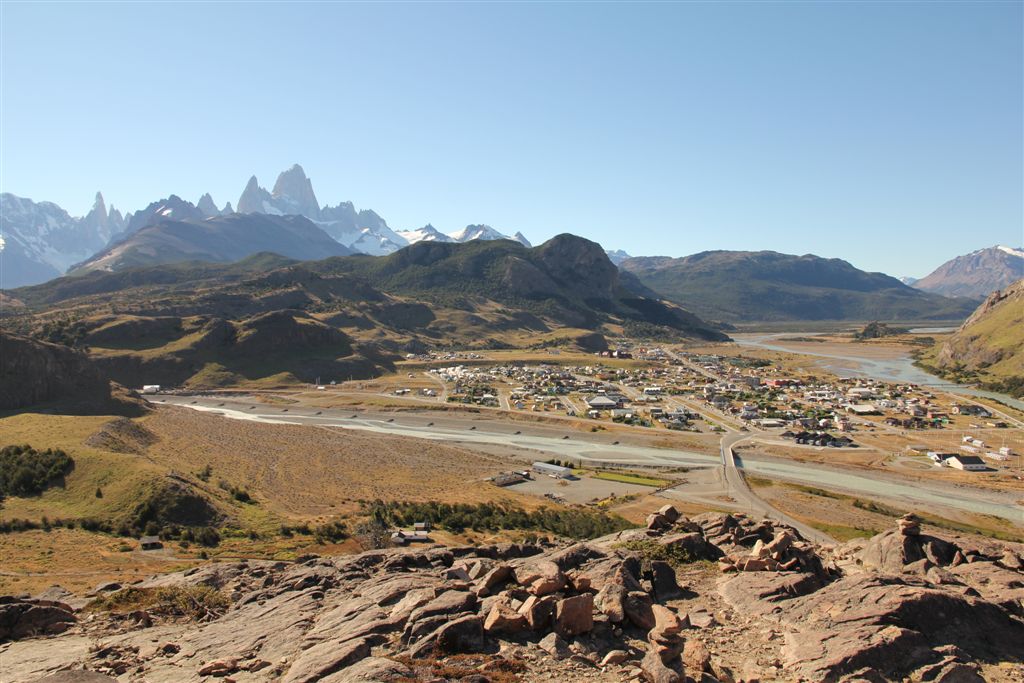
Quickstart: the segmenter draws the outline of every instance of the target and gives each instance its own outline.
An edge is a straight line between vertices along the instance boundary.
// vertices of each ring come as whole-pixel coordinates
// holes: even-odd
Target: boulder
[[[344,642],[330,641],[322,642],[302,651],[289,668],[287,674],[282,678],[282,683],[314,683],[369,656],[370,652],[370,642],[365,637]],[[200,675],[205,675],[200,670]]]
[[[679,511],[673,506],[667,503],[656,512],[666,518],[670,523],[674,524],[679,518]]]
[[[409,614],[408,622],[415,622],[425,618],[440,615],[455,615],[469,611],[476,606],[477,598],[475,594],[465,591],[449,590],[442,593],[422,606],[415,609]]]
[[[77,621],[69,606],[63,603],[43,600],[21,599],[6,596],[0,598],[0,642],[40,635],[51,635],[61,633]]]
[[[562,590],[566,585],[566,578],[559,566],[551,561],[538,561],[516,572],[519,584],[526,587],[529,592],[537,596],[544,596]]]
[[[600,661],[602,667],[620,664],[628,660],[630,655],[627,651],[619,649],[613,650],[606,653]]]
[[[695,679],[699,680],[702,673],[711,673],[711,655],[708,649],[702,642],[692,638],[687,640],[682,652],[682,658],[687,675]]]
[[[572,652],[565,640],[556,633],[551,633],[538,643],[539,647],[557,660],[565,659],[572,656]]]
[[[483,624],[484,631],[489,634],[516,634],[530,630],[531,626],[526,617],[515,610],[507,600],[499,599],[492,606]]]
[[[653,531],[660,531],[671,527],[671,522],[663,515],[656,513],[648,515],[646,519],[646,528]]]
[[[203,676],[224,677],[233,673],[239,670],[237,659],[229,658],[214,661],[206,664],[198,670],[198,675]],[[309,679],[313,681],[318,679]]]
[[[644,631],[648,631],[655,626],[655,617],[651,607],[653,603],[651,598],[646,592],[640,591],[632,591],[627,593],[623,601],[623,609],[626,619],[638,628]]]
[[[530,628],[536,631],[546,628],[553,618],[557,600],[554,596],[547,596],[539,597],[531,594],[524,602],[523,605],[519,608],[518,612],[525,617]]]
[[[438,651],[447,654],[477,652],[484,648],[482,619],[475,615],[466,615],[451,621],[439,629],[436,634],[436,647]]]
[[[601,613],[608,617],[608,620],[614,624],[621,623],[626,617],[626,597],[629,593],[624,586],[613,583],[606,586],[600,590],[594,598],[594,604]]]
[[[589,632],[593,627],[593,615],[594,603],[592,594],[586,593],[580,595],[559,600],[556,606],[554,624],[555,632],[562,637],[568,639],[580,634]]]
[[[684,595],[684,591],[677,585],[676,573],[673,567],[666,562],[660,561],[651,561],[651,584],[655,599],[659,602],[678,599]]]
[[[509,581],[516,581],[516,576],[512,567],[504,563],[495,566],[491,569],[478,580],[474,588],[474,592],[479,596],[485,596],[492,592],[497,588]]]
[[[664,536],[657,540],[659,544],[669,547],[672,553],[689,561],[706,560],[713,561],[719,559],[723,554],[720,549],[706,540],[703,534],[695,532],[684,532]]]
[[[683,681],[683,677],[679,672],[667,665],[657,653],[653,651],[648,651],[641,661],[640,665],[642,678],[649,683],[679,683]]]
[[[394,660],[382,657],[368,657],[341,671],[321,679],[320,683],[378,683],[412,679],[415,674],[410,668]]]

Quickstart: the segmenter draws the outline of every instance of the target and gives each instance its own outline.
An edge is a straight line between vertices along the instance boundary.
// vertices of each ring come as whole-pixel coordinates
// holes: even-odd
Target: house
[[[566,467],[538,461],[532,464],[533,471],[539,474],[543,474],[560,479],[568,479],[572,477],[572,470]]]
[[[853,404],[846,406],[847,412],[860,416],[875,415],[881,414],[878,408],[871,404],[863,403],[861,404]]]
[[[953,414],[972,415],[987,418],[991,417],[991,412],[987,409],[981,406],[972,404],[953,404],[950,411]]]
[[[609,410],[618,407],[618,402],[604,395],[597,395],[587,400],[587,404],[591,409],[600,410]]]
[[[163,549],[163,544],[158,536],[142,536],[140,539],[140,549],[144,551]]]
[[[157,393],[161,391],[161,385],[155,384],[151,384],[149,385],[143,385],[141,393],[146,394],[153,394]]]
[[[955,456],[957,454],[949,453],[944,453],[929,451],[927,453],[927,457],[940,466],[947,466],[947,460]]]
[[[491,480],[495,486],[503,487],[518,484],[526,480],[520,474],[512,472],[514,473],[501,473],[494,476]]]
[[[431,531],[431,525],[429,521],[422,521],[414,523],[414,532],[420,532],[425,533]]]
[[[394,545],[404,546],[410,543],[421,542],[429,542],[430,540],[428,534],[421,532],[409,532],[407,531],[399,530],[392,533],[391,540]]]
[[[972,455],[951,455],[945,462],[950,467],[964,471],[984,471],[989,468],[978,456]]]

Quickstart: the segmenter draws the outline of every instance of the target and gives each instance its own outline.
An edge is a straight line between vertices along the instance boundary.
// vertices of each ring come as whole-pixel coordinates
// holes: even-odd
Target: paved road
[[[733,450],[735,444],[751,437],[741,433],[730,433],[723,436],[721,443],[721,458],[727,489],[732,498],[751,513],[753,517],[761,516],[780,521],[793,527],[806,538],[819,543],[836,543],[833,538],[819,530],[785,514],[760,498],[751,490],[737,464],[737,458]]]
[[[491,417],[489,412],[468,416],[430,413],[358,412],[336,409],[317,409],[291,405],[287,409],[238,399],[179,396],[159,396],[155,400],[223,414],[227,417],[265,422],[314,425],[331,428],[345,428],[441,441],[471,446],[475,444],[509,447],[525,450],[524,457],[555,457],[597,464],[650,465],[697,467],[722,467],[722,456],[655,447],[623,435],[591,434],[548,424],[522,423]],[[1024,506],[1019,503],[1020,493],[990,491],[938,482],[920,482],[906,477],[849,470],[777,458],[763,457],[738,459],[733,455],[735,469],[770,478],[840,490],[871,499],[887,499],[920,510],[942,507],[998,516],[1024,526]],[[610,439],[621,439],[622,443],[611,443]],[[749,434],[728,435],[743,438]]]

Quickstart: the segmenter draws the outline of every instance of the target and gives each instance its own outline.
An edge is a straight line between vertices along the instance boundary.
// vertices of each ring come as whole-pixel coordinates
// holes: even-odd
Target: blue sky
[[[539,241],[569,231],[636,254],[684,255],[708,249],[764,249],[844,258],[865,269],[920,276],[954,255],[997,243],[1024,244],[1022,3],[519,3],[4,3],[0,4],[0,188],[22,196],[53,201],[77,215],[88,210],[96,189],[120,209],[136,209],[173,192],[193,201],[208,190],[219,204],[236,202],[250,174],[271,187],[278,172],[299,161],[311,177],[321,204],[347,200],[377,211],[397,230],[432,224],[447,232],[477,221]]]

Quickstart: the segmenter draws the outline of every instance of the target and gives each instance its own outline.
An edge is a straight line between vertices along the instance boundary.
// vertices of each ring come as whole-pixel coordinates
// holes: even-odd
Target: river
[[[815,333],[802,334],[789,332],[768,334],[736,334],[732,335],[738,345],[805,355],[826,359],[819,362],[820,366],[840,376],[861,376],[896,383],[906,383],[934,387],[951,393],[992,399],[1024,412],[1024,401],[1008,395],[953,383],[926,372],[913,364],[913,358],[908,350],[888,358],[877,358],[856,354],[857,346],[849,343],[850,351],[842,353],[819,351],[803,348],[795,349],[776,342],[780,338],[803,337],[815,337]]]

